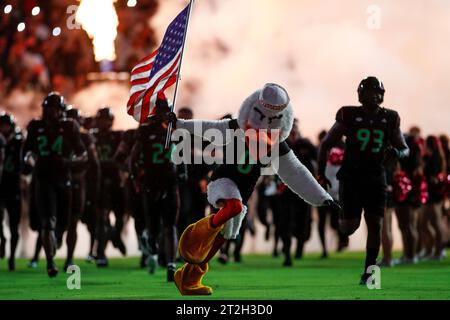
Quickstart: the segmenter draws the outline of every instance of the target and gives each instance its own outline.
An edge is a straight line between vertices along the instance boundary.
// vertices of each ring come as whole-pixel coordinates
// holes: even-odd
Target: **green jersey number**
[[[383,146],[384,138],[384,132],[381,130],[377,130],[377,129],[372,132],[368,129],[359,129],[357,132],[357,138],[361,143],[360,151],[366,151],[370,141],[373,140],[374,145],[376,146],[370,150],[374,153],[379,153]]]
[[[162,164],[165,162],[164,159],[171,160],[172,154],[174,147],[174,145],[170,145],[172,146],[165,152],[164,147],[162,143],[156,143],[152,145],[153,154],[152,161],[153,164]]]
[[[50,150],[48,148],[48,138],[45,136],[38,136],[37,140],[38,142],[38,147],[40,156],[48,156],[50,153],[50,151],[54,152],[58,155],[62,155],[63,145],[63,138],[62,136],[58,136],[53,143],[50,148]]]
[[[111,159],[111,157],[112,149],[110,145],[100,145],[98,148],[99,160],[102,161],[107,161]]]
[[[249,150],[246,150],[244,156],[244,160],[249,160],[248,161],[248,163],[245,163],[246,161],[243,163],[239,164],[237,168],[240,173],[245,175],[249,174],[252,169],[254,164],[255,164],[254,161],[250,161],[253,159],[250,159],[250,154]]]

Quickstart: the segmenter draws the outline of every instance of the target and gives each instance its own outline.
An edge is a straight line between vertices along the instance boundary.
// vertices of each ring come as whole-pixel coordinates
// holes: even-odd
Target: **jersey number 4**
[[[174,145],[171,145],[169,149],[165,152],[164,147],[162,143],[156,143],[152,145],[153,152],[153,156],[152,160],[153,164],[162,164],[165,162],[164,158],[170,161],[171,159],[172,153],[174,150]]]
[[[58,155],[62,155],[62,152],[63,140],[62,136],[58,136],[53,143],[50,148],[50,150],[48,148],[48,138],[45,136],[38,136],[38,144],[39,154],[42,156],[48,156],[50,153],[50,151],[54,152]]]
[[[371,140],[373,141],[374,147],[370,150],[374,153],[379,153],[383,146],[384,136],[384,132],[381,130],[375,130],[371,131],[368,129],[359,129],[357,132],[357,139],[361,142],[361,146],[360,150],[365,152]]]

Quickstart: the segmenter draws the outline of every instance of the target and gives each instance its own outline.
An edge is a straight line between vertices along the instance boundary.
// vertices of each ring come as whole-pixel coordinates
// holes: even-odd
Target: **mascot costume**
[[[247,210],[246,205],[261,174],[261,169],[265,166],[257,159],[253,163],[239,164],[221,164],[214,171],[207,189],[208,202],[219,211],[188,226],[181,236],[179,243],[179,251],[186,263],[175,272],[175,284],[182,295],[208,295],[212,294],[212,288],[202,284],[202,279],[208,270],[208,263],[220,248],[226,239],[236,239]],[[225,137],[227,130],[241,130],[245,132],[250,129],[257,132],[278,129],[279,137],[276,141],[278,149],[277,166],[272,166],[274,171],[286,185],[307,202],[315,206],[328,206],[335,211],[341,210],[339,205],[333,201],[332,197],[322,188],[312,175],[296,157],[285,141],[291,130],[294,118],[293,110],[288,93],[284,88],[276,84],[267,84],[261,89],[256,91],[245,100],[240,108],[238,118],[217,121],[199,120],[187,120],[177,119],[174,113],[168,114],[168,119],[178,129],[185,129],[191,134],[199,135],[199,130],[193,130],[200,127],[202,135],[208,129],[218,129]],[[258,135],[258,139],[264,138],[272,151],[274,144],[269,135]],[[250,157],[252,152],[246,146],[245,157]]]

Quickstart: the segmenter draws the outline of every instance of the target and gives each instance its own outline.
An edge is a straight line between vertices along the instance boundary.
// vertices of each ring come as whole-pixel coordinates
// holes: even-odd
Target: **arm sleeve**
[[[73,145],[74,151],[76,156],[79,156],[85,154],[87,158],[87,146],[85,146],[83,141],[81,137],[79,125],[74,122],[72,124],[72,133]]]
[[[335,120],[340,123],[345,124],[345,108],[343,107],[339,109],[336,114]]]
[[[274,168],[281,180],[295,193],[301,198],[308,203],[315,206],[322,206],[326,200],[332,200],[332,198],[319,184],[311,173],[297,158],[292,150],[285,154],[280,156],[278,168]]]
[[[22,147],[22,162],[29,152],[33,152],[33,141],[35,138],[36,134],[34,128],[35,128],[34,123],[34,121],[32,120],[27,127],[27,134],[26,138]]]

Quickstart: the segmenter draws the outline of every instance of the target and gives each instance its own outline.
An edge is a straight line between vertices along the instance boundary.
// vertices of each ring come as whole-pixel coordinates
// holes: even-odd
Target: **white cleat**
[[[154,274],[158,265],[158,255],[154,254],[156,255],[149,255],[147,259],[147,263],[148,269],[150,274]]]
[[[30,268],[37,268],[38,266],[38,261],[34,260],[30,260],[32,261],[28,262],[27,266]]]

